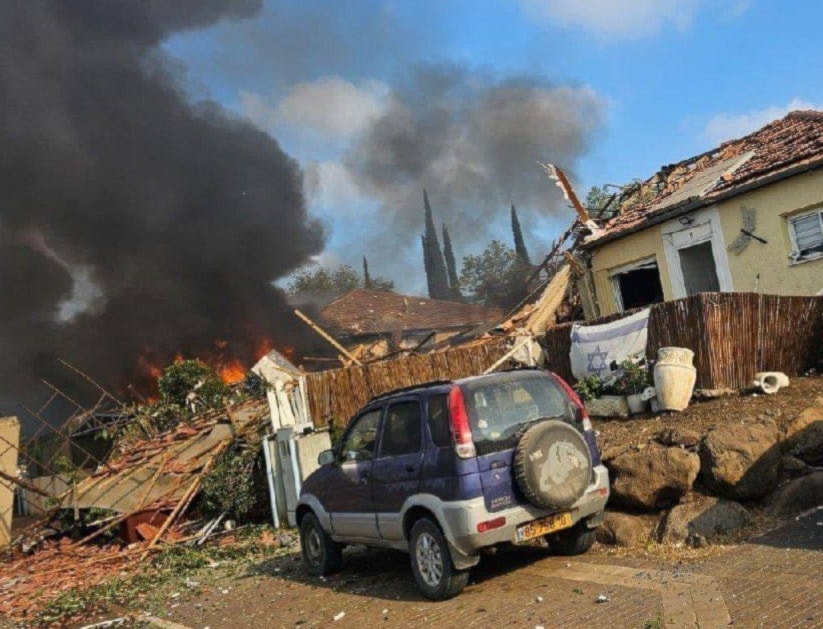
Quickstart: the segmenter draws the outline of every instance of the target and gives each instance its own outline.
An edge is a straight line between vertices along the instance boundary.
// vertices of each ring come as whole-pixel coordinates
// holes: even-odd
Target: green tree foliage
[[[511,223],[516,254],[518,261],[523,267],[527,267],[531,265],[530,259],[527,250],[517,212],[513,203],[511,206]]]
[[[429,296],[434,299],[443,299],[448,300],[451,296],[446,268],[433,219],[432,211],[426,191],[424,189],[425,231],[422,241]]]
[[[366,286],[365,278],[361,279],[351,266],[343,264],[335,269],[320,266],[313,269],[304,269],[297,272],[288,286],[287,291],[291,296],[308,296],[314,298],[321,298],[332,299],[352,290],[360,288],[369,288],[373,290],[393,291],[395,282],[382,277],[372,277],[369,273],[366,259],[364,256],[364,273],[367,274],[369,286]]]
[[[444,256],[446,264],[450,294],[451,299],[462,301],[463,297],[460,287],[460,283],[456,267],[456,262],[451,240],[446,225],[442,224],[442,232],[444,247]]]
[[[596,218],[603,211],[603,218],[609,218],[617,209],[617,205],[615,195],[615,190],[606,185],[600,186],[592,186],[587,193],[585,201],[585,205],[591,216]]]
[[[463,257],[463,266],[460,279],[462,287],[468,292],[469,298],[472,302],[489,306],[498,306],[504,309],[510,309],[519,303],[524,293],[521,268],[515,251],[500,241],[492,240],[480,255],[471,255]]]
[[[258,507],[266,501],[265,489],[266,484],[259,442],[247,443],[238,439],[224,452],[219,457],[213,469],[204,479],[198,499],[198,506],[206,517],[215,517],[225,512],[227,518],[243,521]]]
[[[185,406],[187,395],[194,390],[199,400],[209,408],[221,405],[230,391],[213,369],[198,359],[191,359],[173,363],[166,367],[158,380],[158,389],[163,403],[172,405]]]
[[[341,265],[335,269],[319,266],[313,269],[303,269],[297,272],[288,286],[288,293],[294,295],[303,293],[334,294],[341,294],[360,287],[360,279],[352,267],[345,265]]]

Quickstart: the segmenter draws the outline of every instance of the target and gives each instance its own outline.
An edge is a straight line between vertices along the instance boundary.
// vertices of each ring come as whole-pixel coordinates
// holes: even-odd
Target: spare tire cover
[[[526,498],[534,505],[542,508],[553,509],[570,507],[582,496],[590,481],[592,464],[589,449],[581,434],[575,428],[559,420],[548,419],[533,425],[524,433],[515,450],[514,459],[514,473],[519,487]]]

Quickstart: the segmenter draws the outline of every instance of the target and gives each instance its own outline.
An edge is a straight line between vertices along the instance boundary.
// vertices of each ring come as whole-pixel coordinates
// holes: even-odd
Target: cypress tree
[[[372,289],[372,283],[371,278],[369,274],[367,259],[365,255],[363,257],[363,266],[364,288],[367,289]]]
[[[429,296],[434,299],[448,299],[450,295],[449,285],[443,255],[434,225],[432,213],[427,193],[424,189],[425,225],[425,234],[423,238],[424,254],[424,260],[427,264],[427,279],[429,287]]]
[[[450,294],[451,298],[458,300],[462,300],[462,294],[460,288],[459,280],[456,268],[456,262],[450,237],[445,223],[442,226],[442,232],[444,247],[444,254],[447,270]]]
[[[515,248],[518,264],[525,266],[531,266],[529,257],[523,236],[516,209],[512,202],[511,209],[511,222]]]
[[[421,236],[421,241],[423,253],[424,265],[425,272],[426,274],[428,294],[431,296],[433,289],[432,279],[433,275],[431,269],[431,262],[427,240],[425,234]]]

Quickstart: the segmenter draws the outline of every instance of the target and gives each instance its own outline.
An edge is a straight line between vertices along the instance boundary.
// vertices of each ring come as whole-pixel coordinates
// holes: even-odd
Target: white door
[[[661,228],[665,251],[671,277],[674,298],[680,298],[703,292],[728,292],[732,290],[732,283],[719,218],[715,209],[695,213],[663,224]]]

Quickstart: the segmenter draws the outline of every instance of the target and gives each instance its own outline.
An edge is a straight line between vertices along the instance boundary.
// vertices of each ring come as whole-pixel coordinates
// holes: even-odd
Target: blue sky
[[[268,1],[257,18],[177,35],[164,46],[177,60],[193,98],[212,98],[271,133],[306,170],[308,210],[326,223],[329,241],[320,262],[359,265],[360,255],[369,254],[371,272],[390,276],[403,291],[420,292],[424,284],[417,240],[422,227],[422,188],[428,187],[437,220],[448,222],[460,256],[477,251],[491,236],[510,241],[506,198],[516,203],[536,257],[573,217],[532,158],[542,154],[570,172],[581,196],[594,183],[623,183],[755,129],[795,108],[820,108],[823,98],[819,27],[823,20],[823,4],[805,1],[709,0],[415,0]],[[415,98],[440,80],[445,67],[450,87],[437,106],[459,112],[444,128],[463,148],[440,152],[438,168],[414,166],[397,177],[378,170],[385,148],[377,121],[388,124],[412,126],[412,136],[433,118],[432,110]],[[533,140],[517,169],[534,169],[535,177],[506,181],[489,173],[517,157],[511,147],[524,140]],[[505,119],[497,106],[477,109],[475,103],[503,93],[503,105],[523,119],[523,127]],[[506,127],[507,137],[477,132],[489,120]],[[471,159],[499,140],[503,156]],[[467,160],[472,162],[451,177],[434,175]],[[391,147],[390,164],[409,147]],[[534,105],[518,109],[518,94]],[[529,86],[525,91],[509,89],[512,83]],[[550,134],[542,129],[544,123],[556,127]]]

